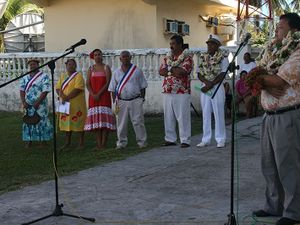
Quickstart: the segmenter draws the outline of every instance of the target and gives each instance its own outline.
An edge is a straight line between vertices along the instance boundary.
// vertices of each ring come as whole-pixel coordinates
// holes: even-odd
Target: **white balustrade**
[[[0,54],[0,77],[2,81],[8,81],[13,78],[19,76],[27,71],[27,60],[31,58],[36,58],[40,59],[41,63],[45,63],[61,55],[61,53],[8,53]],[[130,51],[133,57],[132,62],[141,68],[145,75],[148,80],[160,80],[158,73],[159,67],[163,57],[166,55],[169,49],[132,49]],[[65,67],[64,62],[69,58],[73,58],[76,60],[78,67],[77,69],[82,72],[85,76],[90,66],[94,62],[89,58],[89,54],[85,52],[79,53],[74,53],[68,56],[64,59],[59,60],[56,62],[55,77],[57,78],[59,74],[65,71]],[[120,65],[119,56],[122,50],[117,50],[113,51],[109,50],[103,51],[104,57],[104,62],[111,66],[113,71],[114,70],[121,66]],[[199,61],[199,54],[206,49],[198,49],[195,48],[190,50],[193,55],[195,69],[198,65]],[[49,73],[50,72],[48,67],[46,67],[42,70]],[[228,48],[230,52],[235,52],[235,48]],[[193,78],[197,78],[194,75]]]
[[[149,88],[148,97],[151,93],[151,98],[145,97],[150,100],[145,104],[146,108],[145,111],[150,113],[161,112],[162,108],[157,109],[157,105],[161,103],[161,84],[163,77],[159,76],[159,68],[163,58],[168,53],[169,49],[165,48],[160,49],[129,49],[132,55],[132,62],[136,64],[144,73],[149,83]],[[28,71],[27,62],[29,58],[37,58],[41,60],[40,64],[43,64],[61,55],[63,53],[50,53],[46,52],[44,53],[6,53],[0,54],[0,84],[10,81],[10,80],[23,74]],[[85,76],[86,76],[88,69],[94,62],[89,57],[89,53],[85,52],[76,52],[63,59],[61,59],[56,62],[55,75],[55,80],[57,80],[60,74],[66,71],[65,63],[68,58],[74,58],[77,63],[77,70],[81,72]],[[110,66],[113,71],[120,67],[121,63],[119,57],[122,50],[103,50],[104,62]],[[197,82],[196,69],[199,65],[199,56],[201,52],[205,51],[205,49],[195,48],[190,49],[190,50],[194,60],[194,69],[191,77],[193,82]],[[18,94],[16,91],[14,94],[14,103],[4,103],[0,98],[0,109],[18,110],[16,106],[13,106],[18,99]],[[226,48],[232,53],[237,49],[234,47]],[[44,67],[42,70],[50,74],[50,71],[48,67]],[[4,93],[6,93],[11,89],[6,88]],[[18,87],[18,83],[13,85],[13,87]],[[4,92],[0,89],[0,95],[2,96],[1,92]],[[153,100],[157,102],[149,102]],[[4,96],[11,96],[9,94]],[[194,95],[198,95],[196,92]]]

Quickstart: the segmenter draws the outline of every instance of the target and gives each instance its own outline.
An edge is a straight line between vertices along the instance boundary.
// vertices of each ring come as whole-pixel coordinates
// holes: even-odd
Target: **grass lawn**
[[[18,189],[24,186],[38,183],[42,181],[53,179],[54,175],[53,164],[52,142],[48,143],[48,147],[42,148],[34,147],[30,149],[25,149],[22,141],[21,132],[22,116],[20,113],[4,112],[0,112],[0,139],[1,143],[0,148],[0,194],[6,192]],[[130,125],[128,137],[129,139],[128,147],[123,151],[115,150],[116,133],[111,133],[109,139],[107,150],[97,151],[91,150],[96,146],[95,138],[93,133],[86,133],[85,138],[85,148],[82,150],[75,150],[77,143],[76,135],[73,134],[72,147],[68,150],[58,151],[58,170],[59,176],[75,173],[75,172],[113,161],[124,159],[128,157],[161,145],[164,141],[164,128],[162,116],[147,116],[145,120],[148,138],[148,147],[142,150],[138,149],[135,140],[134,131]],[[202,132],[202,119],[196,117],[192,117],[192,135]],[[64,134],[58,131],[57,140],[57,148],[63,145],[64,138]]]

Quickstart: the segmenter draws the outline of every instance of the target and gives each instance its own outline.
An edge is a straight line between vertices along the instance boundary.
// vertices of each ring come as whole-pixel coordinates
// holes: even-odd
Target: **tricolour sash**
[[[39,72],[32,77],[28,82],[25,87],[25,92],[29,92],[28,91],[32,86],[34,82],[38,79],[43,72],[41,71]]]
[[[61,89],[63,92],[65,88],[66,88],[73,78],[75,78],[78,73],[79,72],[75,72],[70,76],[62,83]]]
[[[119,98],[123,89],[126,84],[130,79],[136,70],[137,67],[136,66],[132,64],[128,71],[125,73],[117,87],[115,91],[116,98]]]

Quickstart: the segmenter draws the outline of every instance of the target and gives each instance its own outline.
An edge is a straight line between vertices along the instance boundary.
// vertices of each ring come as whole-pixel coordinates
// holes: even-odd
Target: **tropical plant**
[[[1,19],[0,17],[0,30],[5,30],[6,27],[10,21],[11,20],[18,15],[27,12],[35,12],[41,15],[43,15],[43,9],[34,4],[30,3],[26,0],[8,0],[8,4],[6,9],[2,17]],[[3,52],[4,50],[3,39],[3,34],[1,34],[0,37],[0,52]]]
[[[291,4],[288,4],[288,10],[286,11],[293,12],[299,13],[300,11],[300,1],[298,0],[293,0],[289,3]]]
[[[255,29],[253,24],[249,24],[250,28],[249,26],[248,30],[251,34],[252,38],[251,37],[252,42],[252,46],[255,47],[263,47],[268,40],[269,38],[269,28],[270,24],[266,21],[264,21],[262,25],[263,26],[260,26],[258,33],[256,29]]]
[[[271,31],[272,33],[272,27],[271,29],[270,25],[274,27],[275,27],[279,16],[287,12],[300,12],[300,0],[273,0],[271,1],[272,9],[271,11],[273,20],[273,25],[268,22],[266,20],[263,22],[259,22],[259,20],[255,20],[250,22],[244,25],[248,27],[243,28],[245,29],[252,34],[252,39],[251,37],[252,45],[252,46],[257,47],[263,47],[267,41],[268,41],[270,36],[269,32]],[[266,1],[267,0],[249,0],[249,4],[254,6],[263,10],[263,6]]]
[[[298,0],[273,0],[271,1],[272,9],[273,9],[272,12],[276,14],[273,16],[278,16],[286,12],[300,12],[300,1]],[[251,5],[258,7],[262,7],[262,5],[267,1],[265,0],[250,0],[249,3]]]

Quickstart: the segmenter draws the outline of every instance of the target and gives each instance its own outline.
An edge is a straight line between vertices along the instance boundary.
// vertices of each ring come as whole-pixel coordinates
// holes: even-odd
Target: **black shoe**
[[[174,142],[170,142],[166,141],[163,145],[162,143],[162,146],[174,146],[177,144]]]
[[[277,215],[273,215],[263,210],[256,210],[258,211],[253,211],[252,214],[253,216],[260,217],[266,217],[275,216]]]
[[[284,217],[280,218],[276,223],[276,225],[295,225],[300,223],[300,221],[298,221]]]
[[[181,143],[180,147],[182,148],[186,148],[191,146],[190,145],[186,143]]]

